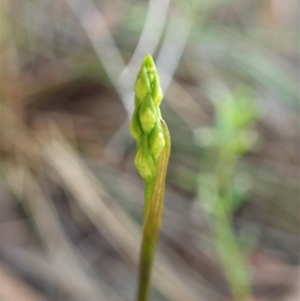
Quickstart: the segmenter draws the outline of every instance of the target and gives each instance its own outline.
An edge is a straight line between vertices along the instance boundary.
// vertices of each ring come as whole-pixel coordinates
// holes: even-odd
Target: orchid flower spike
[[[162,90],[160,86],[160,80],[153,60],[150,54],[147,54],[144,59],[136,79],[134,90],[135,90],[134,113],[130,125],[130,131],[132,135],[137,142],[137,150],[134,162],[143,180],[147,181],[154,178],[157,170],[156,167],[158,159],[165,145],[165,141],[161,124],[161,113],[159,107],[163,97]]]

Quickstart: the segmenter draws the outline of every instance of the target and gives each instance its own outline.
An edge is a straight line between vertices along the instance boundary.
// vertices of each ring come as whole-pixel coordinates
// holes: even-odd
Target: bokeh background
[[[0,116],[0,220],[1,226],[0,301],[134,301],[143,207],[143,184],[133,164],[135,144],[129,133],[128,126],[133,107],[133,87],[136,75],[144,55],[148,52],[154,56],[164,92],[161,110],[171,132],[172,150],[168,174],[163,225],[154,269],[151,301],[240,301],[243,294],[253,301],[299,301],[299,115],[298,0],[152,0],[148,1],[90,0],[2,0],[0,6],[0,49],[1,53]]]

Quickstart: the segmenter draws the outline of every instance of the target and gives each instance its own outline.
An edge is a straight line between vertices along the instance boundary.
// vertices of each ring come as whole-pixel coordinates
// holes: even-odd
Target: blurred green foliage
[[[238,159],[252,148],[257,138],[257,132],[251,129],[259,117],[259,110],[253,97],[252,91],[247,87],[243,86],[239,86],[232,93],[225,96],[226,94],[219,95],[214,101],[215,112],[213,125],[209,128],[196,130],[195,134],[196,140],[200,146],[205,147],[202,157],[202,162],[198,178],[198,191],[200,200],[208,212],[213,231],[216,248],[226,276],[230,285],[233,297],[237,301],[248,300],[251,294],[250,283],[242,253],[240,249],[238,240],[231,225],[231,217],[240,207],[246,199],[247,194],[251,185],[250,178],[247,174],[235,173],[235,166]]]

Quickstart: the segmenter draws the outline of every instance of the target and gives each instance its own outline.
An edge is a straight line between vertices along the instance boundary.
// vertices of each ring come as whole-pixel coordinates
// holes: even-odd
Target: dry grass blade
[[[131,113],[132,105],[127,101],[123,90],[124,86],[123,84],[117,82],[118,75],[125,69],[125,63],[107,25],[105,19],[100,10],[92,1],[81,1],[65,0],[74,13],[77,17],[85,31],[100,61],[103,65],[108,76],[116,89],[124,107],[128,114]],[[127,77],[131,74],[127,72]]]
[[[170,0],[151,0],[148,5],[147,14],[145,21],[144,27],[136,47],[132,56],[126,67],[125,67],[120,75],[119,80],[126,80],[127,73],[131,71],[133,68],[137,68],[140,60],[144,57],[145,53],[154,53],[157,47],[164,27],[166,22],[167,16],[167,12],[169,8]],[[133,74],[136,74],[137,70],[133,70]],[[131,76],[132,84],[134,80],[133,76]]]
[[[181,58],[183,52],[186,46],[191,29],[192,25],[190,21],[183,19],[178,20],[175,16],[168,25],[166,35],[156,61],[158,73],[160,74],[161,83],[164,93],[168,88],[171,83],[174,74]],[[174,32],[176,32],[176,40],[175,40]],[[176,46],[174,45],[175,41],[176,41]]]
[[[101,288],[102,284],[94,277],[92,272],[84,262],[83,258],[78,254],[67,236],[65,235],[55,208],[43,192],[41,188],[30,172],[21,167],[11,166],[6,166],[5,173],[7,177],[8,183],[14,183],[23,184],[16,181],[16,177],[23,179],[24,189],[23,191],[26,202],[25,206],[29,211],[37,230],[43,241],[46,247],[50,257],[55,262],[57,269],[57,275],[65,285],[66,291],[76,300],[88,300],[92,301],[103,300],[110,300],[123,301],[107,288]],[[22,198],[18,191],[14,190],[16,186],[13,184],[9,186],[17,193],[17,196]]]
[[[0,298],[1,300],[10,301],[46,301],[46,299],[31,287],[24,282],[20,279],[12,274],[3,264],[0,264],[0,284],[1,282]]]

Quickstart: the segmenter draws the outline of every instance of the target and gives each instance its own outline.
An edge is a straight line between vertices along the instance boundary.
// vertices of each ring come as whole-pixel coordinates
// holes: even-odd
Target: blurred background
[[[299,299],[299,128],[298,1],[294,0],[159,0],[141,1],[101,0],[2,0],[0,10],[1,83],[0,88],[0,224],[1,229],[0,262],[0,301],[133,301],[136,289],[143,204],[143,184],[133,164],[136,143],[129,134],[128,126],[133,108],[133,87],[136,75],[144,55],[148,52],[153,54],[165,93],[161,109],[171,133],[172,149],[168,174],[163,225],[154,268],[151,301],[242,301],[295,301]]]

